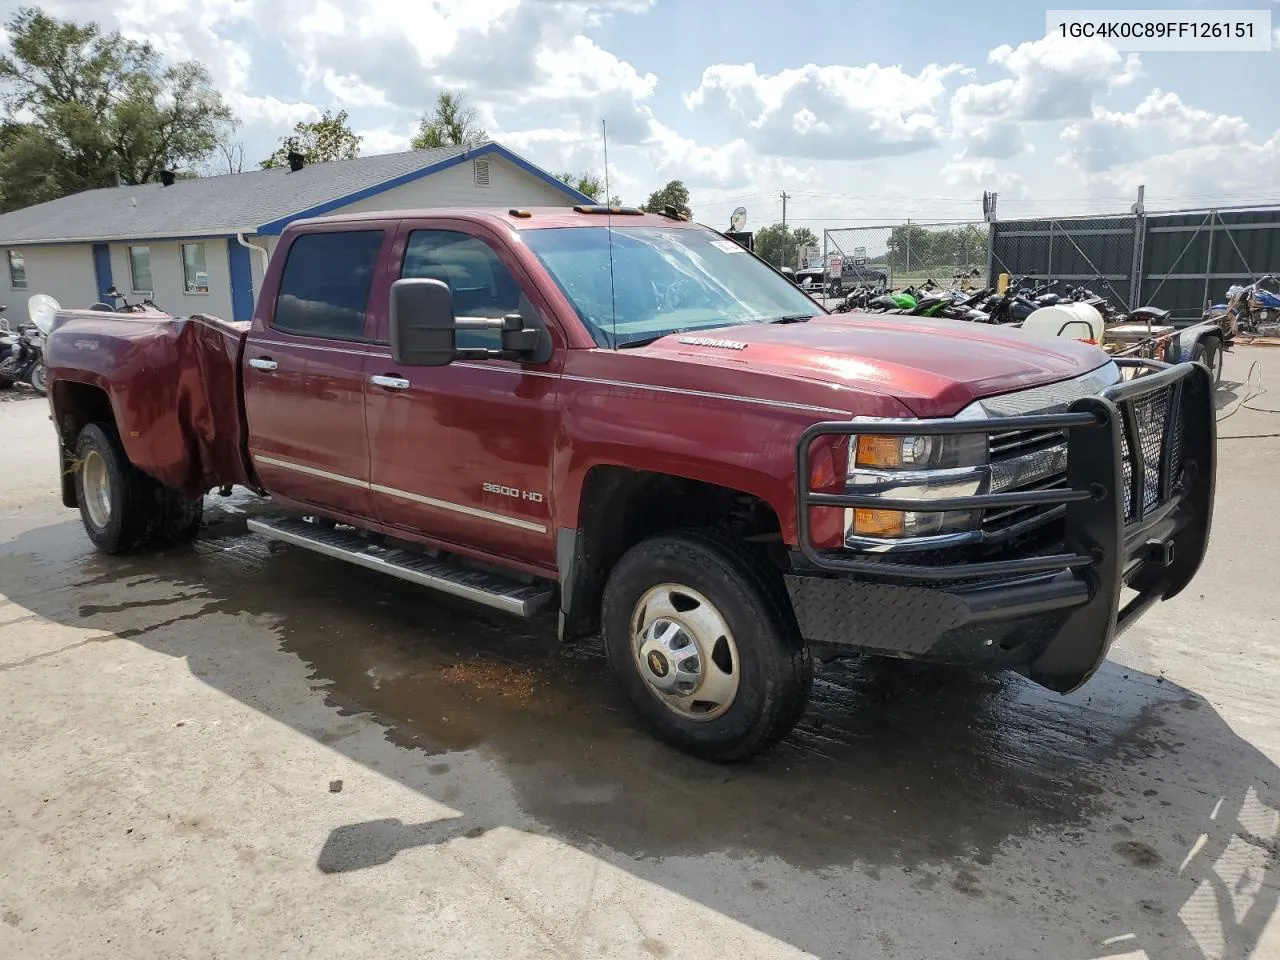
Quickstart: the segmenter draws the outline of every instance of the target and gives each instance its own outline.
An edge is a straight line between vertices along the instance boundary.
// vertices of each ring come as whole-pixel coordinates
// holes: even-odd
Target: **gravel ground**
[[[552,621],[517,622],[296,549],[270,550],[243,525],[260,506],[253,497],[209,498],[208,525],[193,547],[113,559],[93,553],[74,513],[59,506],[52,431],[44,403],[7,402],[0,410],[5,456],[0,495],[0,958],[130,958],[439,957],[1280,958],[1280,751],[1279,564],[1280,416],[1244,407],[1242,387],[1223,392],[1217,517],[1209,559],[1189,591],[1155,609],[1120,640],[1102,671],[1078,693],[1059,698],[1021,680],[874,662],[847,662],[820,670],[814,703],[793,737],[755,763],[726,769],[666,750],[641,731],[608,681],[599,645],[558,646]],[[1227,378],[1242,385],[1252,362],[1280,371],[1280,352],[1252,349],[1228,358]],[[1280,408],[1280,397],[1262,395],[1251,404]]]

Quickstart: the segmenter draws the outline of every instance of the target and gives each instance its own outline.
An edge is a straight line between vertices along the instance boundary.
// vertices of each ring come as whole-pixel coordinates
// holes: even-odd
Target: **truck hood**
[[[895,315],[852,313],[817,317],[806,322],[786,324],[751,324],[669,335],[637,351],[652,356],[803,380],[894,397],[919,417],[950,417],[975,400],[1073,378],[1105,365],[1109,358],[1100,348],[1065,338],[1044,339],[993,325]]]

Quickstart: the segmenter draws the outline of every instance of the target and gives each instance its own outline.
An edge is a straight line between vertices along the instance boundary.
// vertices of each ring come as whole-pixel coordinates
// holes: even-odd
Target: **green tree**
[[[656,213],[661,212],[665,206],[671,206],[685,215],[691,217],[692,213],[689,203],[689,192],[681,180],[672,180],[659,190],[653,192],[641,209],[647,212]]]
[[[0,131],[0,194],[4,211],[86,189],[149,182],[165,169],[182,170],[202,162],[214,149],[219,131],[233,116],[213,87],[206,67],[192,60],[165,67],[153,47],[123,38],[118,32],[104,33],[98,24],[58,20],[38,9],[22,8],[6,22],[12,53],[0,58],[0,104],[9,118]],[[12,118],[20,113],[31,118],[23,123]]]
[[[580,192],[594,199],[599,199],[603,189],[603,183],[601,177],[591,172],[585,172],[578,174],[567,171],[556,174],[557,178]]]
[[[350,129],[346,109],[332,115],[327,109],[317,121],[298,121],[291,135],[280,138],[279,145],[270,157],[259,163],[265,169],[288,165],[288,156],[292,151],[302,154],[307,164],[357,158],[360,153],[362,138]]]
[[[794,230],[784,227],[780,222],[756,231],[754,239],[756,254],[777,267],[787,266],[796,269],[799,246],[817,246],[817,238],[809,228],[803,227]]]
[[[411,147],[416,150],[449,146],[473,146],[488,140],[488,134],[479,124],[475,109],[467,105],[464,95],[443,91],[438,96],[434,112],[423,116],[417,132],[411,140]]]
[[[932,229],[906,224],[892,227],[888,243],[887,262],[890,267],[903,273],[914,274],[929,273],[936,274],[947,270],[968,268],[985,261],[988,230],[984,227],[972,224]],[[940,281],[945,278],[934,276]]]

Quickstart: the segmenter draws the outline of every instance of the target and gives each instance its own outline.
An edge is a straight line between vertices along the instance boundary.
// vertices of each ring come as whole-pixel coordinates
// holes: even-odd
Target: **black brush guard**
[[[1207,547],[1214,498],[1216,434],[1212,376],[1202,364],[1117,360],[1132,376],[1097,395],[1074,401],[1066,412],[971,421],[921,420],[817,423],[804,432],[797,444],[798,550],[787,584],[803,635],[812,642],[875,649],[895,654],[1010,667],[1051,689],[1066,693],[1084,683],[1104,660],[1114,638],[1156,601],[1173,597],[1194,578]],[[1068,450],[1066,488],[996,493],[928,501],[812,491],[809,469],[810,445],[820,436],[860,434],[870,430],[879,435],[988,434],[1027,430],[1065,430]],[[919,510],[925,503],[930,511],[1065,505],[1065,535],[1059,552],[971,562],[901,563],[848,549],[820,550],[811,543],[811,507]],[[1134,595],[1121,604],[1126,586]]]

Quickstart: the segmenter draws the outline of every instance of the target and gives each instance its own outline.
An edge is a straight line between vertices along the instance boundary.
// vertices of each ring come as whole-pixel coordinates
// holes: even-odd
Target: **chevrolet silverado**
[[[612,670],[630,702],[659,736],[708,760],[739,760],[775,744],[803,714],[817,659],[861,651],[1018,672],[1055,691],[1071,691],[1095,673],[1115,636],[1154,602],[1175,596],[1193,578],[1207,546],[1214,494],[1215,438],[1211,376],[1201,364],[1114,360],[1092,345],[946,321],[829,313],[739,243],[675,215],[587,206],[570,209],[402,211],[320,218],[290,224],[273,251],[251,323],[154,313],[59,312],[47,345],[49,399],[60,442],[63,503],[79,509],[88,538],[106,553],[177,544],[197,535],[205,493],[244,485],[275,505],[248,523],[253,532],[525,617],[556,610],[562,639],[602,634]]]

